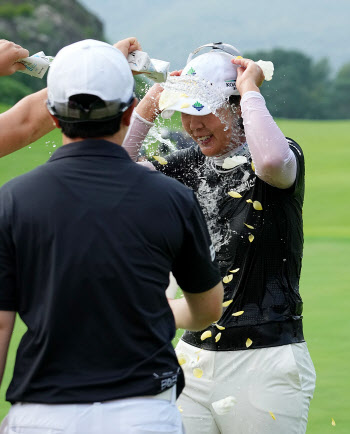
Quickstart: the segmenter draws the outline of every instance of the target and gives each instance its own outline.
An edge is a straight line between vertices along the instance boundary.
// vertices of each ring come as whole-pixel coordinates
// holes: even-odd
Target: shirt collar
[[[128,153],[119,145],[112,142],[106,140],[96,139],[88,139],[77,142],[73,142],[66,145],[63,145],[55,151],[49,159],[48,162],[51,162],[59,159],[66,158],[84,156],[103,156],[121,158],[126,159],[130,159]]]

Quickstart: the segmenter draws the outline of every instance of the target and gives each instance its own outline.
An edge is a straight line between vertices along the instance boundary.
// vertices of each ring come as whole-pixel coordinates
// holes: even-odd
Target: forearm
[[[289,187],[294,183],[296,176],[296,160],[293,152],[290,150],[288,142],[268,111],[264,99],[260,93],[249,91],[243,94],[241,102],[242,114],[247,142],[251,153],[255,168],[256,175],[261,179],[273,186],[284,189]]]
[[[219,283],[209,290],[201,293],[190,293],[183,291],[184,298],[176,299],[168,299],[171,308],[175,319],[176,328],[180,328],[193,331],[197,331],[202,330],[221,317],[222,313],[223,287],[221,281]]]
[[[122,146],[126,150],[133,161],[137,161],[140,149],[142,145],[144,140],[153,124],[154,123],[149,122],[138,115],[139,114],[135,112],[136,108],[132,115],[130,125]]]
[[[50,116],[45,104],[47,99],[47,89],[42,90],[24,98],[13,107],[0,115],[0,157],[7,155],[35,141],[55,128],[52,118]]]
[[[1,384],[5,368],[8,350],[9,345],[14,325],[15,319],[15,312],[9,311],[0,311],[0,387]]]
[[[181,298],[179,299],[168,299],[171,308],[175,319],[176,328],[186,329],[192,331],[198,331],[202,330],[208,326],[213,322],[208,320],[205,316],[203,320],[192,312],[185,298]]]

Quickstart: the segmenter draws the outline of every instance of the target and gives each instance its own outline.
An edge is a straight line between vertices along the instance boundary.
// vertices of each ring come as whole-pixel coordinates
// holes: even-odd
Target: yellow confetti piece
[[[243,224],[250,229],[254,229],[254,227],[245,223]]]
[[[254,172],[255,172],[255,166],[252,160],[251,165],[251,167]]]
[[[180,366],[186,363],[187,361],[186,357],[182,354],[181,353],[178,357],[178,362]]]
[[[190,104],[186,103],[183,103],[180,108],[181,109],[190,107]]]
[[[223,283],[229,283],[233,278],[233,276],[232,275],[228,275],[226,276],[222,279]]]
[[[202,341],[212,336],[212,332],[210,330],[206,330],[208,331],[203,332],[201,336],[201,339]]]
[[[203,349],[199,349],[201,350],[195,351],[195,354],[199,354]]]
[[[160,156],[155,155],[152,157],[162,165],[166,165],[168,163],[166,159]]]
[[[254,239],[254,235],[250,234],[249,237],[248,236],[250,242],[252,242]]]
[[[215,336],[215,342],[218,342],[220,340],[221,336],[221,332],[219,333]]]
[[[238,59],[242,59],[244,57],[240,56],[237,56],[234,58]]]
[[[237,268],[233,270],[229,270],[230,273],[237,273],[240,269],[241,268]]]
[[[231,197],[236,198],[240,198],[243,196],[237,192],[233,191],[229,191],[228,193]]]
[[[332,425],[332,426],[336,426],[336,423],[334,419],[332,417],[332,423],[331,421]]]
[[[273,412],[269,411],[269,413],[274,420],[276,420],[276,418]]]
[[[257,210],[261,210],[263,209],[261,203],[258,201],[254,201],[253,204],[254,209]]]
[[[188,98],[188,95],[186,93],[182,93],[181,92],[180,97],[183,97]]]
[[[181,406],[182,405],[178,405],[178,410],[181,412],[183,412],[183,410]]]
[[[236,316],[234,317],[240,316],[245,312],[243,311],[240,311],[233,313],[232,316]]]
[[[201,378],[203,376],[203,372],[202,369],[198,368],[194,368],[196,369],[193,369],[193,375],[197,378]]]
[[[224,330],[226,328],[222,326],[221,326],[217,324],[216,323],[216,327],[220,330]]]
[[[254,202],[250,199],[246,200],[247,203],[252,203]]]
[[[252,345],[253,341],[249,338],[246,340],[246,347],[248,348]]]
[[[234,300],[229,300],[225,302],[223,302],[222,306],[225,307],[229,306],[233,301]]]

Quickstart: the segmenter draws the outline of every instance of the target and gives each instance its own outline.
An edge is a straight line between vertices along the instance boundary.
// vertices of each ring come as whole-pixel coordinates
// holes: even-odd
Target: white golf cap
[[[118,49],[109,44],[99,41],[88,39],[67,46],[60,50],[51,65],[48,75],[48,99],[47,104],[49,111],[57,117],[77,122],[82,121],[101,120],[115,116],[124,111],[133,101],[134,80],[127,59]],[[86,94],[99,97],[105,104],[87,111],[70,105],[69,100],[73,95]]]
[[[189,62],[183,70],[180,76],[172,76],[168,78],[164,86],[164,90],[161,95],[159,103],[163,118],[170,118],[175,111],[179,111],[185,113],[198,116],[206,115],[214,112],[228,102],[228,97],[232,95],[239,95],[236,85],[237,73],[237,66],[231,63],[233,55],[219,49],[214,49],[207,53],[200,55]],[[239,51],[235,49],[238,56]]]

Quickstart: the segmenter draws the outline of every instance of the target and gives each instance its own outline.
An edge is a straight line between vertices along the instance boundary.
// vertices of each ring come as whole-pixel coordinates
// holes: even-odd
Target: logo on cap
[[[226,85],[226,87],[232,87],[234,91],[235,90],[237,89],[236,84],[236,80],[227,80],[229,81],[225,81]]]
[[[187,72],[186,75],[196,75],[196,72],[193,68],[192,66]]]
[[[197,101],[196,102],[196,103],[191,106],[194,107],[197,111],[201,111],[204,107],[202,104]]]

